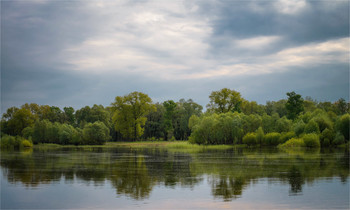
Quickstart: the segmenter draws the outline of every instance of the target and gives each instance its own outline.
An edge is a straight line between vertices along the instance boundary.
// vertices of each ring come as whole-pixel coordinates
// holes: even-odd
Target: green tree
[[[156,109],[152,102],[151,98],[146,94],[139,92],[133,92],[123,97],[119,96],[115,97],[115,101],[112,105],[114,111],[113,116],[113,120],[115,127],[116,131],[121,132],[124,137],[128,139],[136,140],[140,138],[144,131],[144,127],[147,119],[147,114],[151,111]]]
[[[340,115],[341,115],[345,114],[348,110],[348,102],[347,104],[344,98],[340,98],[339,100],[334,103],[336,113]]]
[[[208,110],[213,112],[220,113],[232,112],[236,111],[240,112],[241,110],[240,106],[243,100],[240,93],[234,90],[231,90],[227,88],[224,88],[218,91],[213,91],[209,97],[210,98],[210,102],[207,106]]]
[[[103,144],[108,140],[110,139],[109,130],[107,126],[103,123],[98,121],[95,122],[86,124],[82,132],[83,134],[83,138],[84,144],[97,145]]]
[[[293,91],[294,92],[289,92],[286,94],[288,97],[287,104],[286,102],[285,106],[287,110],[287,116],[288,118],[293,120],[304,110],[303,99],[301,96],[302,95],[297,94]]]
[[[13,109],[9,112],[11,112],[11,115],[7,122],[7,130],[10,135],[22,135],[22,130],[27,127],[29,127],[33,125],[36,119],[36,116],[31,113],[31,111],[25,108],[20,108],[22,109]]]
[[[163,101],[163,105],[165,109],[164,117],[164,121],[165,135],[166,139],[168,140],[172,138],[174,133],[174,129],[173,125],[174,115],[175,109],[177,105],[173,100],[169,100],[164,102]]]
[[[257,140],[256,135],[255,133],[247,133],[243,138],[243,140],[242,140],[244,144],[250,145],[254,145],[257,144]]]
[[[312,120],[309,121],[306,125],[304,131],[306,134],[310,133],[314,133],[319,134],[320,132],[319,126],[318,125],[316,121],[312,119]]]
[[[72,125],[75,125],[75,116],[74,112],[75,112],[73,107],[65,107],[63,108],[65,117],[65,122],[67,122]]]
[[[156,110],[151,110],[147,116],[147,120],[145,124],[144,135],[143,133],[143,138],[148,139],[154,138],[156,139],[160,139],[165,137],[164,134],[166,133],[164,127],[164,117],[165,109],[163,105],[158,103],[155,104]]]
[[[82,128],[84,127],[86,123],[92,123],[98,121],[103,122],[106,126],[110,128],[111,126],[110,120],[111,122],[110,112],[101,105],[96,105],[95,103],[92,107],[86,106],[82,108],[79,110],[77,110],[75,115],[78,125]]]
[[[288,102],[284,99],[281,100],[277,101],[267,101],[265,108],[267,114],[271,116],[275,114],[278,114],[280,118],[281,117],[285,116],[286,114],[287,116],[286,102]]]
[[[283,132],[287,132],[291,130],[292,126],[292,121],[287,119],[285,116],[277,120],[275,127],[275,131],[282,133]]]
[[[202,113],[202,106],[196,103],[191,99],[186,100],[181,98],[177,104],[174,115],[174,125],[173,123],[174,129],[174,137],[179,140],[183,140],[188,139],[191,133],[191,130],[188,125],[189,124],[189,120],[192,115],[195,115],[200,116]]]
[[[349,132],[350,122],[350,114],[344,114],[344,116],[343,114],[337,122],[336,125],[337,131],[341,133],[345,138],[347,140],[349,140],[349,134],[350,130]]]

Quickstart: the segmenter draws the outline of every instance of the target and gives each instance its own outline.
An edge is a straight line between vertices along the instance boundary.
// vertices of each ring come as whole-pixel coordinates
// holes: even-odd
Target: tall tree
[[[207,106],[208,110],[218,113],[222,113],[231,112],[237,111],[240,112],[240,106],[242,102],[241,94],[235,90],[231,90],[227,88],[224,88],[218,91],[213,91],[209,97],[210,98],[210,102]]]
[[[287,116],[288,118],[293,120],[296,119],[299,114],[303,111],[304,111],[303,99],[300,94],[296,94],[293,90],[292,92],[288,92],[286,95],[288,96],[287,104],[286,102],[285,106],[287,110]]]
[[[72,107],[65,107],[63,108],[65,117],[65,121],[72,125],[75,125],[75,121],[74,108]]]
[[[174,129],[173,125],[174,115],[175,109],[177,105],[173,100],[170,100],[163,102],[163,105],[165,109],[164,118],[164,126],[166,134],[165,135],[167,139],[167,140],[172,138],[174,133]]]
[[[121,133],[122,133],[124,137],[129,139],[136,140],[142,135],[144,131],[144,127],[147,119],[147,114],[151,111],[156,109],[152,102],[151,98],[146,94],[136,91],[122,97],[121,96],[117,96],[114,103],[112,105],[114,111],[112,119],[115,125],[115,129]]]

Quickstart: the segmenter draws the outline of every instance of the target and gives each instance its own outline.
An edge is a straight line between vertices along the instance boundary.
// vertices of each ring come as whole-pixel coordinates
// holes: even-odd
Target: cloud
[[[146,92],[155,100],[193,98],[205,106],[211,91],[226,87],[239,90],[249,99],[265,103],[265,98],[278,99],[285,96],[285,91],[295,88],[306,94],[332,100],[337,96],[348,97],[349,93],[348,85],[349,53],[349,1],[343,1],[240,1],[224,1],[96,1],[2,1],[2,56],[1,61],[2,73],[2,111],[12,105],[20,105],[28,101],[54,105],[79,107],[96,103],[107,105],[118,95],[123,95],[135,90]]]
[[[307,7],[307,2],[304,0],[296,0],[292,1],[288,0],[277,0],[274,5],[277,11],[284,14],[292,15],[296,15]]]

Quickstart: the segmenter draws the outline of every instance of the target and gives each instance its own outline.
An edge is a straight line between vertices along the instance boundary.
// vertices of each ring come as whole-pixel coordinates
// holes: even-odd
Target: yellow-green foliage
[[[320,147],[320,143],[318,134],[312,133],[310,134],[306,134],[302,137],[304,141],[306,147]]]
[[[250,133],[246,134],[243,138],[243,143],[249,145],[255,145],[257,142],[256,134],[254,133]]]
[[[282,144],[278,145],[278,148],[288,148],[301,147],[305,147],[305,144],[303,139],[301,138],[293,138],[289,140]]]
[[[33,146],[32,142],[19,136],[14,137],[14,136],[5,135],[1,137],[0,142],[0,147],[3,149],[19,149],[25,147],[31,147]]]
[[[21,142],[24,148],[25,147],[32,147],[33,145],[33,143],[26,139],[25,139]]]
[[[268,133],[264,136],[264,140],[263,144],[266,145],[275,145],[275,146],[279,144],[281,142],[279,142],[281,134],[280,136],[280,134],[276,132],[271,132],[273,133]]]
[[[294,131],[289,131],[291,132],[285,132],[281,134],[280,138],[279,142],[280,140],[280,143],[284,143],[290,139],[291,139],[296,136],[296,135]]]

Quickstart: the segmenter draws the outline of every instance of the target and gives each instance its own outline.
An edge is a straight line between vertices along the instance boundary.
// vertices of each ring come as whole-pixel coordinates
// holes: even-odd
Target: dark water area
[[[232,208],[241,209],[349,209],[349,153],[344,150],[323,151],[317,150],[295,151],[282,152],[277,150],[257,149],[241,149],[190,151],[186,152],[156,148],[108,148],[89,147],[85,148],[34,149],[25,151],[1,151],[1,209],[73,209],[77,208],[104,209],[164,209],[175,208],[194,209],[192,208],[209,209]]]

